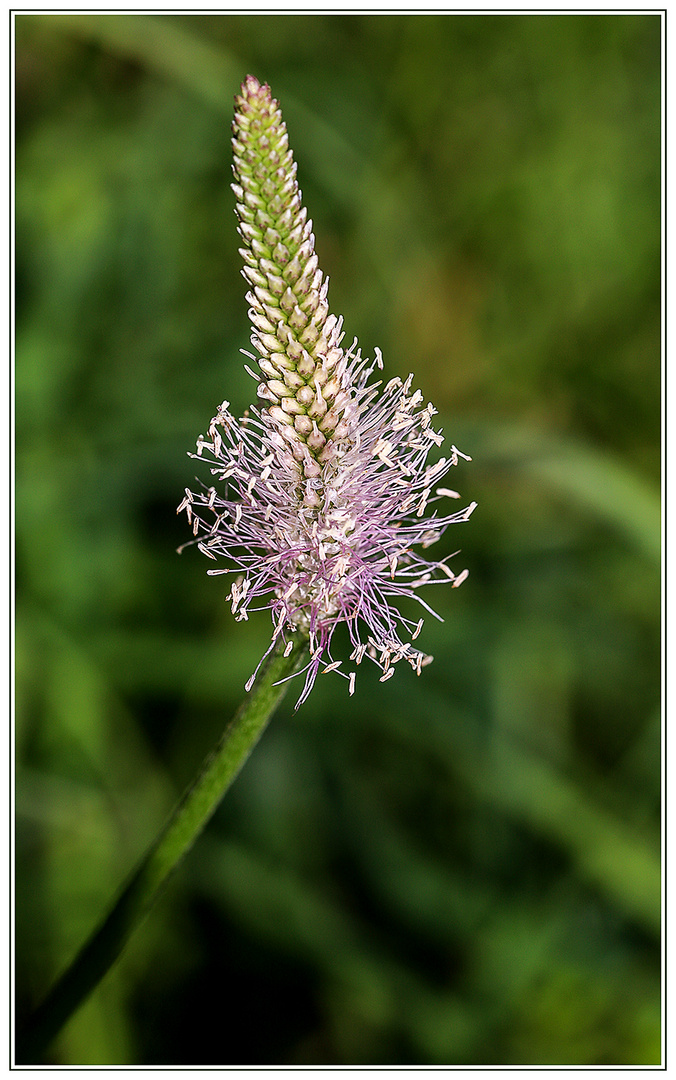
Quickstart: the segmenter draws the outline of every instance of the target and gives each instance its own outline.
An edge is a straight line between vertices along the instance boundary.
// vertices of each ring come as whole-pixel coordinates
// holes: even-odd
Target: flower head
[[[223,401],[193,457],[208,454],[216,484],[194,493],[187,489],[179,508],[187,513],[200,552],[227,565],[207,573],[235,575],[228,597],[237,620],[247,619],[250,611],[270,609],[274,630],[268,652],[292,630],[308,634],[310,655],[297,708],[308,696],[318,673],[342,668],[330,651],[336,625],[346,623],[353,648],[350,659],[357,666],[366,655],[380,667],[385,682],[403,658],[419,673],[431,659],[412,644],[424,624],[400,613],[397,600],[411,597],[438,619],[419,591],[436,580],[459,586],[468,573],[453,574],[446,559],[428,562],[416,549],[433,545],[450,524],[467,520],[477,504],[451,514],[439,514],[436,505],[459,494],[438,484],[463,455],[452,445],[449,455],[429,465],[428,454],[444,440],[431,424],[435,410],[412,385],[413,378],[369,382],[374,370],[384,367],[379,349],[373,362],[363,358],[355,342],[344,350],[342,320],[328,313],[328,282],[318,267],[312,224],[303,207],[284,121],[269,88],[248,75],[237,98],[233,134],[235,190],[250,314],[256,369],[246,368],[256,380],[259,405],[237,421]],[[341,672],[354,692],[355,670]]]

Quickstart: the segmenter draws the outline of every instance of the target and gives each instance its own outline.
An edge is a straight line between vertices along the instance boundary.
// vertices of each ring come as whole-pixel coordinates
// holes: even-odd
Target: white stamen
[[[417,516],[422,518],[431,490],[430,488],[426,488],[423,493],[417,512]]]
[[[469,462],[473,460],[471,457],[465,454],[460,451],[454,445],[451,447],[451,451],[454,457],[460,457]]]

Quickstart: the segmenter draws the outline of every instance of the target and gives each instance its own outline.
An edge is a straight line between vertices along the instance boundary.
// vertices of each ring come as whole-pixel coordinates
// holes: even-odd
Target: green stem
[[[207,757],[197,778],[185,793],[156,839],[120,894],[112,909],[32,1016],[17,1041],[16,1064],[37,1064],[54,1037],[96,986],[120,954],[128,938],[150,909],[164,884],[202,831],[253,749],[288,687],[288,682],[278,683],[300,669],[307,658],[307,637],[297,633],[293,638],[293,649],[286,658],[279,648],[274,651],[259,675],[253,689],[229,725],[212,753]]]

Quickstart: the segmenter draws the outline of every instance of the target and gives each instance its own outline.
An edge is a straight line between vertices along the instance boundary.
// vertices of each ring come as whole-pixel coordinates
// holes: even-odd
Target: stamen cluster
[[[476,503],[448,516],[426,515],[427,507],[459,494],[438,484],[462,454],[453,445],[449,456],[428,465],[429,451],[444,441],[430,423],[435,411],[418,390],[411,392],[413,377],[392,379],[379,394],[380,382],[368,382],[375,369],[383,366],[379,349],[373,362],[362,358],[356,344],[343,350],[342,320],[328,313],[327,283],[318,267],[311,224],[302,205],[286,128],[268,87],[248,76],[237,99],[233,134],[235,192],[250,310],[257,371],[247,368],[256,381],[261,404],[237,421],[224,401],[192,457],[208,454],[217,485],[186,494],[178,509],[187,513],[199,550],[212,559],[223,558],[228,565],[207,572],[235,575],[229,596],[236,619],[247,619],[250,611],[270,609],[274,628],[269,651],[292,630],[307,633],[311,652],[297,708],[307,697],[319,671],[339,670],[343,661],[331,658],[332,635],[340,622],[347,624],[355,666],[367,655],[382,669],[381,682],[391,678],[396,663],[404,658],[418,673],[432,659],[412,645],[424,625],[401,614],[395,602],[408,596],[439,618],[418,593],[423,586],[441,580],[460,586],[468,571],[455,575],[444,560],[430,563],[413,549],[434,544],[450,524],[468,519]],[[341,671],[354,693],[355,671]]]

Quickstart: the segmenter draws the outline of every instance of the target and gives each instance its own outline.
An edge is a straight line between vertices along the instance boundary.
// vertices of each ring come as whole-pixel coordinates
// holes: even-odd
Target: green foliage
[[[16,16],[17,142],[16,518],[17,966],[19,1013],[35,1004],[96,922],[234,709],[270,635],[265,615],[237,627],[197,552],[175,555],[186,529],[174,510],[195,473],[186,454],[224,396],[242,411],[252,396],[238,351],[249,339],[229,181],[231,101],[247,71],[269,82],[283,107],[332,302],[368,355],[380,344],[389,376],[409,372],[439,409],[446,435],[475,460],[456,469],[454,484],[480,507],[457,539],[472,575],[460,590],[434,593],[445,623],[426,622],[420,644],[437,658],[418,680],[408,669],[386,684],[362,668],[353,699],[335,677],[322,678],[299,715],[284,706],[199,844],[121,960],[54,1045],[52,1061],[69,1064],[654,1064],[660,1060],[660,19],[650,15],[140,16],[72,15]]]

